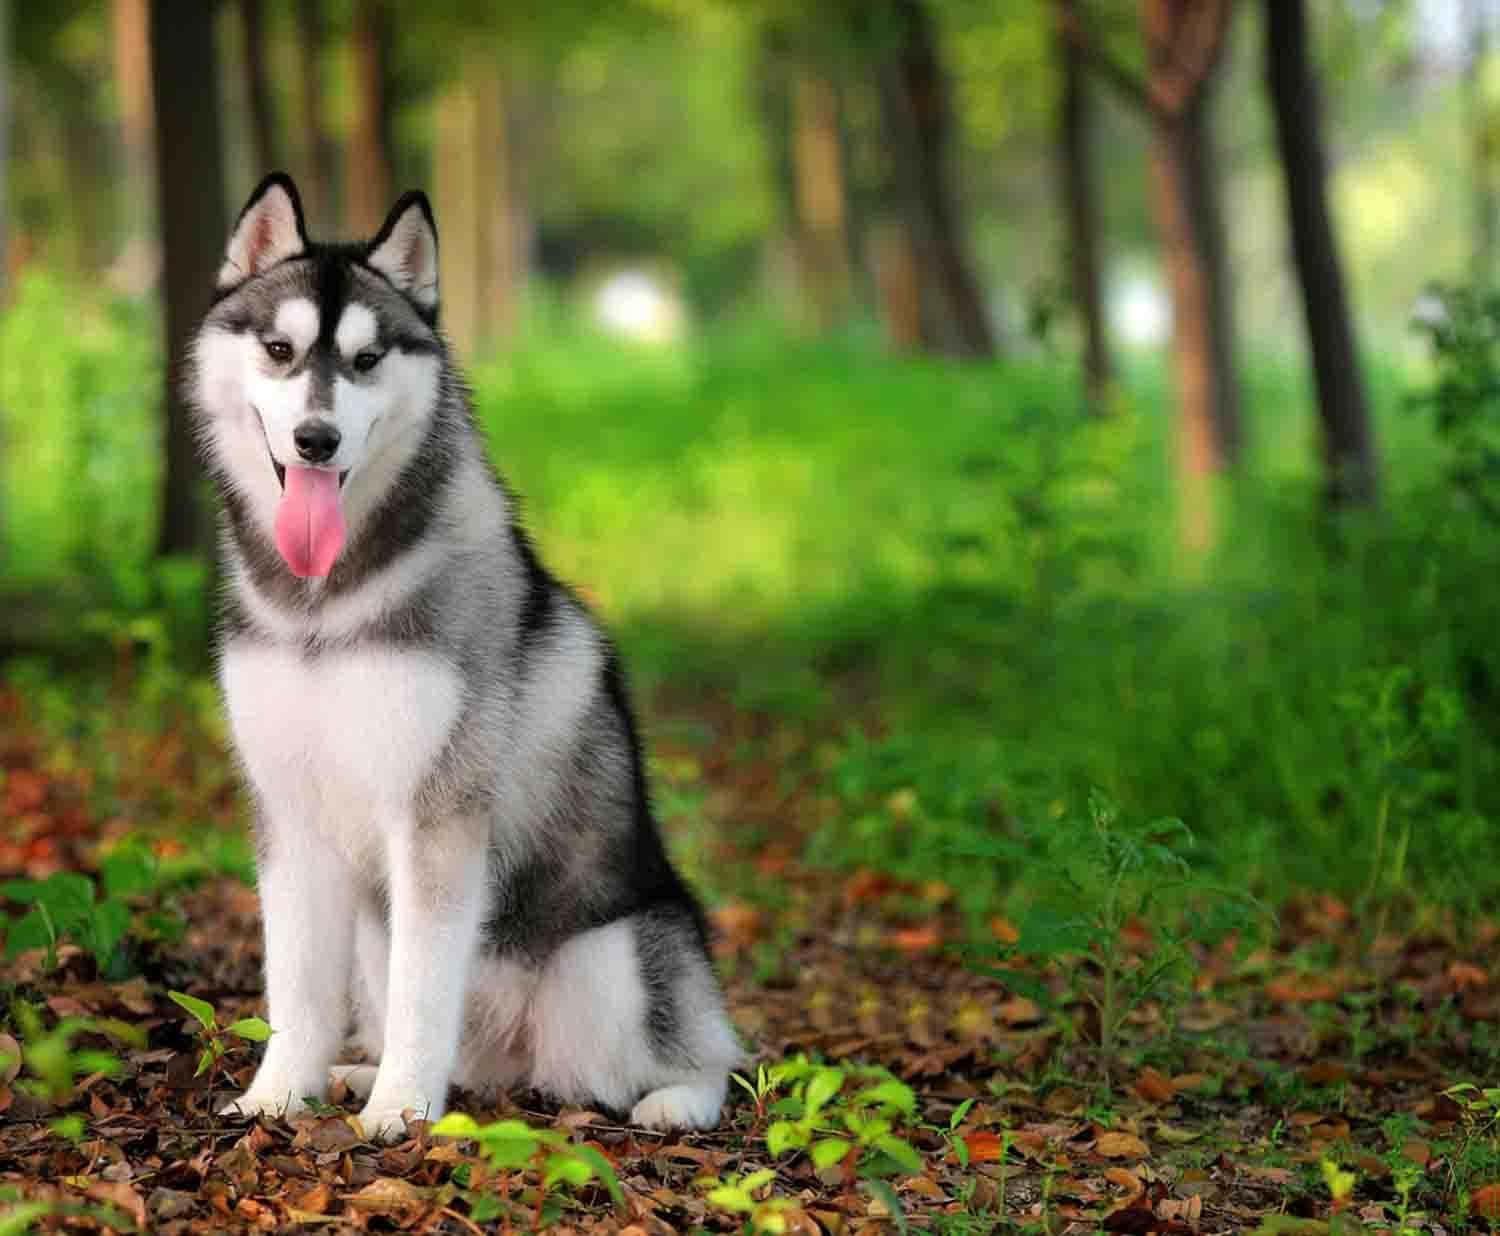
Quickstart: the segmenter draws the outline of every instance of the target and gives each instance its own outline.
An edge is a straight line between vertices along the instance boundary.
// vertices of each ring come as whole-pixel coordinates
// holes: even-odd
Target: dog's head
[[[350,514],[372,504],[420,442],[439,398],[444,347],[437,332],[438,256],[435,223],[425,194],[410,191],[396,203],[379,232],[366,243],[331,245],[308,241],[297,190],[289,177],[278,172],[260,183],[237,218],[218,274],[216,299],[195,342],[192,390],[209,456],[219,477],[245,504],[297,576],[327,576],[345,543]]]

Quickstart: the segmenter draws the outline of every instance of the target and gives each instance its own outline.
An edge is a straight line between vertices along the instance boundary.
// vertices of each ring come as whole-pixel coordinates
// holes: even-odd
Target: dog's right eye
[[[269,358],[278,363],[284,363],[290,360],[293,354],[292,346],[284,340],[273,339],[264,341],[264,346]]]

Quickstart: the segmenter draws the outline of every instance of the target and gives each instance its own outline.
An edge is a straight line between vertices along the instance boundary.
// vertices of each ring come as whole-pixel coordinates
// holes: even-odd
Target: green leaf
[[[268,1040],[272,1033],[271,1027],[262,1019],[258,1017],[249,1017],[234,1022],[227,1028],[227,1032],[243,1039],[254,1042],[263,1042]]]
[[[779,1157],[791,1150],[799,1149],[806,1146],[810,1139],[810,1132],[801,1126],[787,1121],[777,1121],[770,1126],[766,1134],[766,1142],[768,1150],[774,1157]]]
[[[114,849],[100,861],[99,870],[106,897],[113,899],[123,898],[150,891],[155,881],[156,862],[154,856],[142,844],[124,843]]]
[[[950,1117],[949,1130],[954,1132],[959,1127],[976,1101],[976,1099],[972,1097],[963,1101],[955,1110]]]
[[[890,1135],[885,1135],[876,1139],[874,1143],[875,1148],[893,1160],[904,1170],[913,1175],[920,1174],[924,1171],[924,1163],[919,1153],[906,1140]]]
[[[811,1148],[811,1155],[815,1168],[820,1171],[842,1161],[852,1144],[843,1138],[830,1137],[815,1142]]]
[[[842,1088],[845,1078],[844,1072],[838,1068],[826,1067],[818,1070],[808,1082],[805,1097],[807,1113],[810,1116],[817,1112]]]
[[[213,1006],[207,1002],[178,991],[168,991],[169,998],[195,1018],[204,1029],[211,1032],[216,1028],[216,1015]]]
[[[504,1212],[504,1207],[499,1198],[485,1193],[472,1201],[469,1216],[471,1220],[477,1224],[484,1224],[501,1216]]]
[[[743,1188],[752,1193],[775,1179],[776,1173],[774,1169],[766,1168],[746,1175],[739,1183]]]
[[[894,1222],[902,1236],[909,1234],[909,1224],[899,1199],[889,1184],[882,1180],[871,1179],[864,1182],[866,1188],[884,1204],[889,1213],[892,1222]]]
[[[0,1236],[24,1236],[33,1229],[37,1221],[53,1213],[53,1207],[45,1203],[20,1203],[0,1211]]]
[[[559,1152],[549,1156],[544,1164],[542,1187],[548,1189],[560,1182],[576,1188],[587,1184],[592,1178],[594,1173],[591,1166],[578,1157],[567,1152]]]
[[[852,1101],[857,1105],[866,1105],[873,1104],[898,1110],[909,1116],[915,1111],[916,1097],[912,1088],[894,1078],[890,1078],[859,1093]]]
[[[43,909],[37,906],[18,919],[10,920],[6,928],[6,947],[5,960],[12,961],[23,952],[38,948],[52,949],[56,942],[56,933],[50,918]]]
[[[723,1209],[743,1213],[749,1213],[755,1209],[755,1203],[748,1192],[741,1185],[722,1185],[706,1193],[706,1201]]]
[[[616,1207],[624,1205],[624,1196],[614,1167],[607,1158],[592,1146],[580,1145],[569,1148],[572,1154],[588,1163],[593,1169],[595,1176],[604,1185]]]
[[[210,1046],[204,1048],[199,1057],[195,1072],[195,1076],[201,1076],[213,1066],[216,1058]]]
[[[129,907],[123,901],[107,900],[97,904],[85,918],[83,926],[85,938],[81,941],[100,962],[107,961],[124,938],[130,926],[131,916]]]
[[[479,1127],[472,1117],[462,1112],[449,1112],[433,1125],[430,1131],[433,1135],[458,1138],[473,1139],[478,1136]]]

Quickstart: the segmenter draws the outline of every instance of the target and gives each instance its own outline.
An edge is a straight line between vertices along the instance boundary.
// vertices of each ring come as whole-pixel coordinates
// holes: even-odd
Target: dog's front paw
[[[410,1133],[409,1125],[416,1121],[435,1121],[442,1113],[436,1106],[425,1100],[413,1100],[409,1102],[388,1102],[372,1099],[358,1115],[357,1120],[366,1137],[373,1142],[390,1144],[404,1141]]]
[[[293,1095],[290,1090],[281,1091],[253,1086],[248,1092],[220,1107],[218,1114],[222,1116],[251,1118],[265,1116],[290,1119],[302,1114],[308,1109],[303,1097]]]

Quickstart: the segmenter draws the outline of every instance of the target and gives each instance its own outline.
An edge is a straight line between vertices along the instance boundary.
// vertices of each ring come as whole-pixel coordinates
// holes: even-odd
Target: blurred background
[[[194,828],[235,815],[210,669],[214,519],[172,384],[184,341],[204,309],[232,214],[268,169],[295,175],[315,238],[370,236],[401,189],[425,186],[438,213],[444,325],[472,377],[477,415],[550,560],[619,634],[647,713],[664,810],[690,863],[705,819],[746,845],[949,883],[976,915],[1017,895],[1025,848],[975,869],[974,849],[1070,813],[1097,786],[1133,814],[1182,816],[1217,869],[1274,900],[1299,887],[1456,922],[1500,891],[1494,845],[1500,813],[1500,458],[1495,271],[1500,176],[1500,5],[1488,0],[637,0],[532,5],[435,0],[7,0],[0,64],[0,662],[0,807],[18,839]]]

